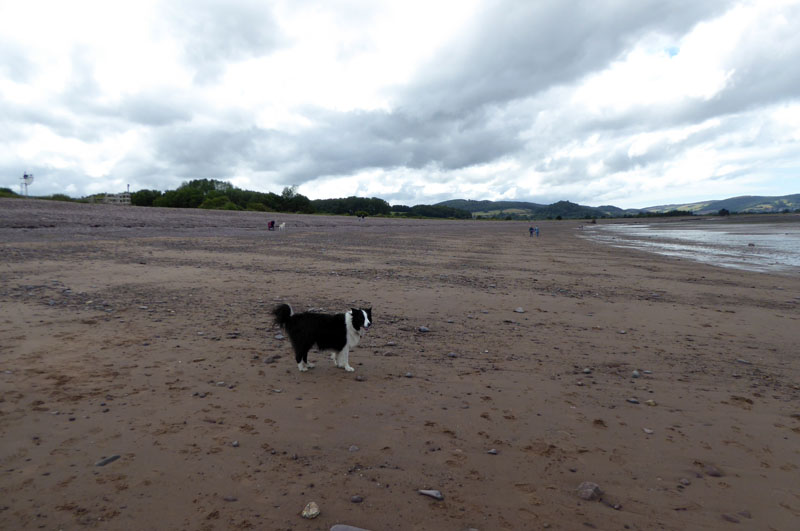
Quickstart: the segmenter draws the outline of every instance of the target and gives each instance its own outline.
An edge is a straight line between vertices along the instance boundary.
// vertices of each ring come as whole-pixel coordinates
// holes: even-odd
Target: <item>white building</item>
[[[105,194],[103,202],[106,204],[131,205],[131,195],[128,191],[116,194]]]

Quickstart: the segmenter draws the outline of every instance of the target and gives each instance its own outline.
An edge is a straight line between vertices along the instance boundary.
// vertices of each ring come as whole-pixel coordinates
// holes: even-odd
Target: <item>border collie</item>
[[[327,314],[307,312],[295,314],[289,304],[282,304],[274,308],[275,323],[282,327],[288,335],[295,352],[295,358],[299,369],[302,373],[315,366],[307,360],[309,350],[316,345],[320,351],[332,350],[331,358],[336,366],[351,372],[356,370],[349,365],[349,351],[357,345],[366,331],[372,324],[371,308],[365,309],[354,308],[344,313],[334,314]]]

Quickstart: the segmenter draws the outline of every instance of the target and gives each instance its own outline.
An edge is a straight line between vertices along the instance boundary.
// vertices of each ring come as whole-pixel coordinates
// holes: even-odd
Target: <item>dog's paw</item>
[[[298,368],[300,372],[307,372],[308,370],[308,368],[302,364],[298,364]]]
[[[354,368],[348,365],[347,365],[343,368],[348,372],[354,372],[355,370]]]
[[[309,362],[306,363],[307,368],[314,368],[316,364]]]

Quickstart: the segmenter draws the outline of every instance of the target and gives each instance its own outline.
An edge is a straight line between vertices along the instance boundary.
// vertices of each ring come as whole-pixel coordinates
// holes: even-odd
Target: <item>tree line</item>
[[[367,216],[395,216],[470,219],[472,214],[465,210],[443,206],[431,205],[417,205],[413,207],[402,205],[391,205],[383,199],[351,196],[345,198],[313,200],[297,192],[296,187],[286,187],[280,195],[270,192],[265,193],[240,189],[227,182],[214,179],[198,179],[183,183],[178,189],[165,191],[144,189],[131,193],[131,203],[136,206],[261,211]]]

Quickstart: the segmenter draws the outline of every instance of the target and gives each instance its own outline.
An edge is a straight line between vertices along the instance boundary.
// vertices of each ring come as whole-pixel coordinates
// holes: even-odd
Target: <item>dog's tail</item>
[[[273,309],[274,321],[277,324],[282,327],[285,327],[293,313],[291,307],[287,304],[282,304],[277,306]]]

